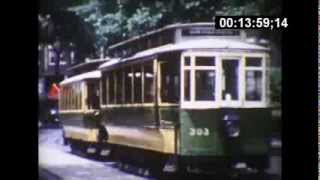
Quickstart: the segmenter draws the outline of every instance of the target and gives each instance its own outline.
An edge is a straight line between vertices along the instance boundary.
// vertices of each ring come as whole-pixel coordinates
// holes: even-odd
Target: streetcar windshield
[[[262,58],[252,57],[247,57],[246,60],[246,68],[245,66],[246,71],[245,75],[246,87],[245,99],[248,101],[257,101],[262,100],[262,74],[263,70],[262,65]]]
[[[87,101],[88,109],[99,109],[99,83],[95,81],[93,82],[89,82],[87,83],[88,91],[87,90],[88,94],[88,98]]]
[[[206,100],[210,101],[211,100],[215,100],[215,71],[213,70],[196,70],[195,73],[196,80],[195,78],[196,86],[196,90],[195,99],[201,101]]]
[[[239,90],[238,86],[239,72],[238,70],[239,66],[239,60],[235,59],[222,59],[222,99],[225,100],[238,100],[239,96],[238,94]]]
[[[256,106],[265,106],[267,85],[265,74],[266,69],[264,65],[263,55],[259,55],[251,56],[247,54],[238,53],[231,56],[227,53],[223,54],[207,53],[198,53],[187,53],[182,57],[182,61],[181,63],[183,72],[181,74],[183,80],[182,85],[183,89],[182,94],[183,107],[198,108],[214,107],[245,106],[251,107]]]

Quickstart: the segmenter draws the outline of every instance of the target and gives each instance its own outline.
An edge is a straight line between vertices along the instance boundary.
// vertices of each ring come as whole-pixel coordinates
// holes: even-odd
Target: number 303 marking
[[[210,132],[208,128],[190,128],[189,133],[190,136],[209,136],[210,134]]]

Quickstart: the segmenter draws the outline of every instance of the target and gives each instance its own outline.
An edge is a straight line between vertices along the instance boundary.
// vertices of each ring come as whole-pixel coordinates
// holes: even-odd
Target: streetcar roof
[[[120,42],[112,45],[108,48],[111,49],[120,46],[138,39],[146,37],[150,35],[152,35],[161,32],[165,30],[172,29],[179,27],[189,27],[202,26],[207,25],[205,26],[210,26],[214,27],[215,22],[198,22],[196,23],[180,23],[172,24],[162,27],[162,28],[150,31],[143,34],[132,37],[131,38]]]
[[[67,71],[71,71],[77,69],[88,65],[98,63],[96,64],[105,62],[110,59],[107,57],[103,59],[94,59],[81,63],[71,67],[68,69],[67,70]]]
[[[106,62],[99,66],[99,69],[106,67],[108,67],[116,64],[120,62],[120,58],[114,58]]]
[[[156,55],[162,53],[173,51],[178,51],[190,49],[221,49],[248,50],[256,50],[265,51],[270,49],[268,48],[254,44],[252,44],[244,42],[238,40],[224,39],[217,39],[213,38],[211,39],[204,39],[194,40],[184,41],[179,43],[173,44],[169,44],[149,49],[142,51],[139,52],[130,57],[121,59],[121,63],[122,62]],[[112,62],[109,61],[99,66],[99,69],[105,68],[111,66],[120,62],[119,60]]]
[[[70,84],[71,83],[84,80],[87,79],[96,79],[101,77],[101,75],[100,71],[96,70],[94,71],[89,72],[74,76],[70,78],[68,78],[64,80],[61,83],[60,81],[60,85]]]

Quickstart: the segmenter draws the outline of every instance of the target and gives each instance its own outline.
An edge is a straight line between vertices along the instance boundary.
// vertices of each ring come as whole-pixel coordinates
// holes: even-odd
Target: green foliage
[[[218,11],[220,13],[218,13],[219,15],[232,16],[238,16],[243,15],[241,16],[250,15],[259,15],[260,13],[259,11],[256,3],[249,3],[239,6],[237,6],[227,5],[222,8],[222,10]]]
[[[82,11],[80,10],[76,13],[83,18],[87,23],[91,24],[94,28],[96,39],[96,48],[103,46],[122,40],[125,38],[131,37],[145,32],[145,31],[156,27],[161,19],[163,15],[162,11],[158,9],[152,9],[148,7],[141,6],[130,16],[128,17],[125,12],[120,10],[115,13],[109,13],[102,15],[100,15],[94,11]]]
[[[144,7],[140,7],[142,8],[137,9],[135,13],[130,17],[127,19],[126,24],[126,29],[129,34],[127,35],[130,36],[134,36],[142,33],[146,30],[149,30],[156,27],[158,23],[161,19],[163,16],[162,12],[158,12],[152,13],[150,8]]]
[[[97,15],[96,14],[92,14],[87,18],[85,20],[86,22],[91,24],[94,28],[96,37],[96,46],[99,47],[104,45],[113,37],[117,37],[121,36],[122,29],[121,27],[122,19],[121,14],[118,12],[114,14],[106,14],[103,16],[97,17]]]
[[[81,8],[77,10],[77,14],[81,17],[94,28],[94,33],[96,37],[96,47],[105,46],[142,33],[161,26],[177,22],[198,22],[211,21],[215,15],[269,15],[280,14],[280,8],[274,3],[279,3],[281,0],[270,1],[266,0],[231,0],[227,1],[221,0],[162,0],[164,1],[157,0],[153,1],[141,0],[134,1],[130,0],[121,0],[121,6],[118,0],[72,0],[80,4],[84,4],[88,3],[88,6],[81,10]]]

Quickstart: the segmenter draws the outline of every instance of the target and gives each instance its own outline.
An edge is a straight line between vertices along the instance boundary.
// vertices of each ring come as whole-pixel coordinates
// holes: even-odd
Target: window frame
[[[164,61],[158,61],[157,59],[156,63],[157,69],[156,73],[157,75],[156,79],[157,77],[157,98],[156,96],[158,103],[158,105],[161,106],[165,107],[178,106],[180,102],[179,102],[181,100],[178,100],[178,101],[177,103],[167,102],[162,101],[161,96],[161,81],[162,81],[161,77],[162,73],[161,64],[166,63],[168,62]],[[180,99],[181,99],[181,83],[180,81]],[[180,75],[178,74],[180,77],[179,81],[180,80],[181,82],[181,72],[180,73]],[[181,70],[181,63],[180,65],[180,70]]]
[[[107,87],[108,89],[107,82],[107,76],[106,74],[102,74],[100,79],[99,81],[99,85],[100,91],[98,92],[100,92],[99,96],[100,102],[100,107],[106,105],[107,105]],[[104,90],[106,91],[103,91],[103,80],[105,84]],[[105,99],[102,98],[105,96]]]
[[[221,106],[241,106],[241,98],[242,100],[241,94],[243,94],[243,89],[245,85],[244,84],[240,82],[244,82],[243,79],[243,66],[242,57],[240,56],[232,56],[222,55],[220,56],[219,57],[219,66],[220,72],[219,76],[220,80],[220,100]],[[239,64],[239,68],[238,83],[238,99],[229,101],[223,100],[222,93],[222,71],[223,61],[227,61],[229,60],[238,60]]]
[[[186,51],[181,53],[180,63],[181,67],[180,72],[181,77],[180,82],[181,82],[180,89],[180,98],[181,108],[190,109],[197,109],[218,108],[222,107],[245,108],[260,108],[267,107],[270,101],[266,93],[270,91],[269,83],[267,79],[267,73],[266,73],[268,69],[267,65],[270,60],[269,54],[266,52],[258,52],[240,51],[228,52],[218,51],[212,52],[205,50],[199,50],[197,51]],[[239,59],[239,80],[238,91],[239,95],[238,100],[235,100],[227,102],[222,99],[222,60],[227,60],[230,59]],[[216,76],[215,97],[215,101],[195,101],[195,70],[207,70],[214,69]],[[257,69],[262,71],[262,96],[261,100],[257,101],[250,101],[245,99],[245,95],[246,89],[245,74],[247,70],[255,70]],[[199,56],[215,56],[215,66],[195,66],[195,57]],[[185,101],[184,82],[184,74],[185,70],[190,70],[190,101]],[[249,68],[245,66],[245,57],[261,58],[262,62],[262,67],[249,67]],[[184,57],[190,57],[191,61],[190,66],[184,66]]]
[[[48,47],[48,56],[47,54],[48,61],[48,65],[51,66],[55,66],[56,64],[55,59],[54,61],[56,55],[57,57],[57,54],[55,54],[54,49],[50,44]],[[62,53],[66,54],[68,53],[62,52],[58,55],[60,56],[59,59],[60,59],[59,61],[59,65],[67,65],[67,60],[64,59],[62,55],[64,54]]]
[[[246,100],[245,98],[246,88],[246,84],[244,86],[244,97],[245,106],[248,107],[253,107],[258,106],[263,102],[266,104],[268,104],[267,95],[269,87],[268,86],[267,78],[267,74],[266,72],[268,71],[267,64],[268,63],[266,59],[267,55],[261,56],[250,55],[246,55],[242,58],[244,59],[244,63],[246,62],[246,58],[261,58],[261,65],[260,67],[254,66],[246,66],[246,64],[244,64],[244,82],[246,83],[245,79],[245,75],[247,71],[258,71],[262,72],[262,95],[261,100],[253,101],[255,100]],[[269,60],[270,62],[270,59]]]
[[[122,98],[123,100],[121,104],[117,103],[110,103],[109,91],[107,94],[107,104],[100,104],[101,109],[111,108],[126,107],[154,107],[155,105],[155,98],[153,99],[151,103],[150,102],[146,103],[144,101],[144,65],[150,63],[152,64],[154,76],[153,81],[153,85],[156,86],[156,79],[157,71],[156,67],[157,63],[157,59],[153,59],[153,60],[146,61],[135,63],[131,63],[120,67],[115,69],[105,71],[105,72],[102,73],[107,75],[107,79],[106,85],[107,83],[107,89],[108,89],[110,81],[109,80],[109,76],[110,74],[120,70],[123,74],[122,75],[122,82],[123,86],[126,84],[125,79],[125,71],[128,67],[130,69],[133,76],[131,79],[131,103],[127,103],[126,100],[125,88],[122,88]],[[141,96],[142,100],[141,103],[135,103],[134,100],[134,90],[135,86],[134,79],[134,67],[138,67],[141,71]],[[155,92],[156,88],[154,88]]]
[[[155,94],[156,89],[155,86],[156,86],[155,82],[156,84],[156,70],[154,64],[155,66],[155,62],[154,60],[150,62],[146,62],[142,64],[142,104],[147,104],[151,105],[154,104],[156,93]],[[153,93],[153,97],[151,98],[151,102],[146,102],[145,95],[146,86],[145,81],[146,83],[145,78],[145,67],[147,66],[150,65],[152,69],[153,76],[152,80],[152,84],[153,88],[152,89]]]
[[[181,70],[180,74],[181,78],[180,85],[181,83],[180,94],[181,94],[180,99],[181,104],[182,108],[197,108],[216,107],[217,103],[215,102],[220,99],[218,99],[218,89],[217,84],[218,84],[217,80],[218,80],[217,76],[219,69],[218,71],[217,64],[217,58],[215,55],[215,66],[196,66],[196,58],[194,57],[214,57],[210,54],[206,54],[193,52],[185,52],[181,54],[181,60],[180,65]],[[214,101],[204,100],[195,100],[196,91],[195,86],[196,82],[195,81],[195,73],[197,70],[200,71],[209,70],[213,70],[215,73],[215,99]],[[184,74],[185,70],[189,70],[190,74],[189,82],[190,86],[190,100],[188,101],[185,100],[184,83],[184,78],[185,78]],[[184,61],[185,57],[190,57],[190,65],[186,66],[184,65]]]
[[[86,111],[90,111],[92,110],[88,110],[87,105],[85,102],[86,94],[86,86],[84,81],[75,81],[77,82],[68,83],[70,84],[61,85],[61,95],[62,99],[60,99],[62,104],[62,108],[60,110],[59,108],[59,113],[63,114],[74,113],[86,113]],[[77,93],[74,90],[74,88],[80,88],[80,93],[78,97]]]

